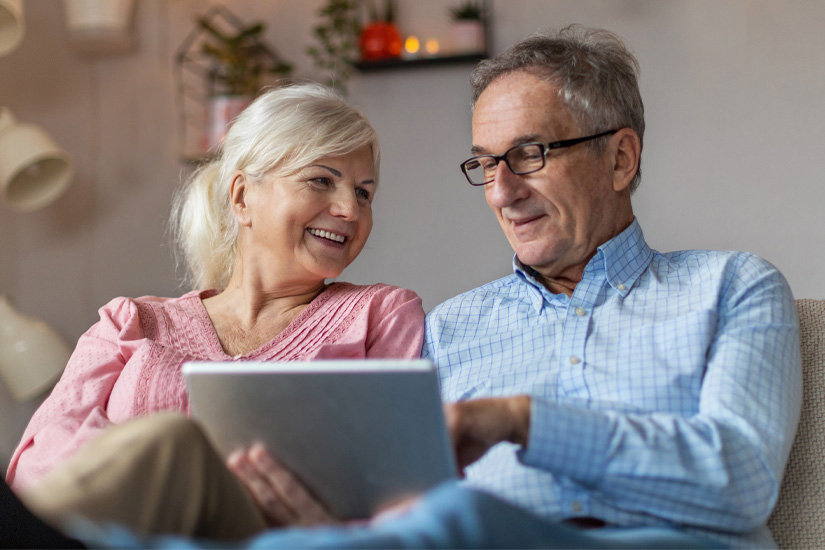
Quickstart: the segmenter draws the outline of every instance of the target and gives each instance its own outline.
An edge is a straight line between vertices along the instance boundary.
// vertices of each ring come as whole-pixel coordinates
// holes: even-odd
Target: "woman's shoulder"
[[[91,330],[106,328],[122,331],[127,330],[131,327],[140,328],[145,331],[153,326],[156,319],[160,316],[168,317],[172,311],[187,312],[184,316],[188,318],[201,316],[198,308],[202,309],[201,298],[211,291],[190,291],[178,297],[160,297],[152,295],[146,295],[138,297],[119,296],[112,299],[98,310],[100,320]]]
[[[420,303],[421,299],[415,291],[401,287],[382,283],[378,283],[367,285],[359,285],[346,282],[336,282],[331,285],[329,289],[341,296],[351,295],[360,297],[372,301],[384,303],[418,301]]]
[[[146,307],[155,308],[161,308],[178,307],[184,304],[200,300],[202,294],[210,292],[194,290],[177,297],[162,297],[151,295],[147,295],[136,297],[119,296],[112,299],[99,309],[102,315],[105,311],[110,316],[135,315],[139,309]]]

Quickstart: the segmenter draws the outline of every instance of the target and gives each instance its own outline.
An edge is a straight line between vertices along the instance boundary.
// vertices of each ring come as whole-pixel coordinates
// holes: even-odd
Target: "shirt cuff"
[[[612,420],[602,412],[544,401],[534,397],[531,401],[530,431],[527,446],[518,452],[518,458],[524,465],[549,471],[558,476],[564,476],[575,480],[580,483],[593,483],[600,479],[607,466]]]

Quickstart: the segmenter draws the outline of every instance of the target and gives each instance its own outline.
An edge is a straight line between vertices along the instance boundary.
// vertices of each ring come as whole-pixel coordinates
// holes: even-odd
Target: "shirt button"
[[[581,359],[576,356],[570,356],[569,361],[571,364],[575,365],[579,363]]]
[[[626,286],[625,285],[620,283],[616,287],[619,291],[623,291],[626,290]]]
[[[579,513],[581,512],[583,508],[581,503],[577,501],[575,501],[571,503],[571,509],[573,513]]]
[[[580,307],[577,307],[575,310],[576,315],[582,317],[580,316],[584,316],[586,314],[586,310]]]

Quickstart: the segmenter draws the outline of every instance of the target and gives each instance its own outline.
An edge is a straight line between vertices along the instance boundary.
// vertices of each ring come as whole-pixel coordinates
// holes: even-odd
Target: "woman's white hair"
[[[194,288],[225,288],[231,277],[236,257],[239,226],[231,210],[230,191],[233,173],[242,169],[254,182],[265,175],[285,176],[293,174],[323,157],[344,155],[368,146],[372,151],[376,184],[378,180],[380,154],[377,136],[363,112],[347,103],[337,91],[317,83],[283,85],[263,93],[242,112],[232,124],[215,160],[199,168],[185,181],[174,197],[170,226],[175,243],[187,269],[187,282]]]

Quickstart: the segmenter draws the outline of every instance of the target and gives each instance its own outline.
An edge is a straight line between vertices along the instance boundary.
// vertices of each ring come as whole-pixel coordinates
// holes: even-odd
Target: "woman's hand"
[[[459,468],[463,470],[467,466],[480,458],[494,445],[503,441],[507,441],[525,446],[529,438],[530,410],[530,396],[520,395],[511,397],[497,398],[483,398],[446,404],[444,408],[446,422],[454,447]]]
[[[339,523],[295,476],[260,444],[255,444],[247,451],[236,451],[227,458],[227,466],[241,481],[250,493],[270,526],[310,526],[324,524]]]

